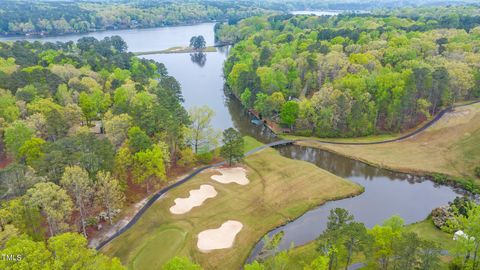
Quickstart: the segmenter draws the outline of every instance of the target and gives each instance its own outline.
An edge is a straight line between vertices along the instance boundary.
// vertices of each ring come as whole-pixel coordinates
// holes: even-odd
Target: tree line
[[[27,34],[48,35],[54,35],[74,33],[82,33],[100,30],[122,29],[155,27],[190,24],[205,22],[229,20],[231,23],[250,16],[264,14],[270,11],[269,7],[262,5],[254,5],[250,2],[210,1],[135,1],[129,3],[124,1],[86,2],[28,1],[9,1],[2,1],[0,24],[0,34],[7,35],[23,35]]]
[[[2,142],[12,163],[0,171],[0,188],[3,200],[0,207],[1,247],[10,250],[18,249],[19,245],[31,245],[39,248],[47,266],[50,260],[57,264],[57,252],[55,244],[38,242],[46,238],[67,245],[71,241],[81,249],[79,256],[85,253],[85,261],[98,255],[86,248],[86,240],[81,240],[100,224],[111,224],[129,198],[125,194],[133,185],[137,185],[149,192],[166,181],[166,174],[179,158],[180,149],[188,147],[183,135],[190,126],[190,117],[181,104],[183,100],[178,82],[168,74],[163,64],[135,57],[132,53],[126,53],[127,45],[120,37],[114,36],[99,40],[88,37],[80,39],[77,43],[48,43],[18,41],[11,43],[0,43],[0,131]],[[101,257],[95,264],[99,269],[120,264]],[[82,233],[80,237],[65,235],[68,231],[78,231]],[[20,254],[28,254],[28,250],[19,250]],[[64,268],[75,268],[72,263]]]
[[[385,132],[398,132],[415,126],[440,110],[456,102],[480,97],[480,70],[477,64],[480,56],[476,48],[480,35],[479,21],[465,29],[444,28],[433,19],[428,21],[431,27],[425,27],[424,21],[392,16],[344,15],[331,17],[277,15],[248,18],[234,25],[224,24],[217,27],[217,37],[221,40],[235,43],[223,69],[229,88],[242,102],[245,107],[254,109],[263,115],[293,128],[298,135],[313,135],[323,137],[339,137],[362,136]]]
[[[376,225],[369,230],[363,223],[355,221],[354,216],[344,209],[338,208],[330,210],[326,229],[315,241],[315,254],[304,255],[294,250],[278,251],[278,245],[282,237],[281,233],[273,238],[265,238],[265,247],[269,256],[244,266],[245,270],[259,270],[299,268],[317,270],[348,269],[348,266],[354,262],[362,262],[364,269],[403,269],[407,270],[414,269],[442,269],[446,267],[450,269],[470,269],[474,270],[480,268],[479,250],[480,206],[472,202],[465,210],[465,214],[456,214],[449,225],[454,231],[449,235],[453,238],[453,232],[463,230],[465,234],[456,238],[454,246],[447,250],[439,243],[424,239],[423,235],[407,229],[402,218],[398,216],[393,216],[384,221],[382,225]],[[446,261],[441,257],[447,254],[450,258]]]
[[[54,35],[76,33],[82,33],[100,30],[140,28],[180,25],[214,21],[227,21],[231,23],[235,23],[242,19],[258,15],[276,13],[281,13],[285,14],[293,10],[331,10],[364,11],[379,8],[389,8],[401,6],[418,6],[418,1],[403,1],[401,5],[392,0],[372,1],[358,1],[354,0],[340,1],[282,1],[278,0],[260,1],[191,0],[187,1],[146,1],[142,0],[134,1],[75,2],[45,1],[23,1],[8,0],[2,1],[0,23],[0,35]],[[442,6],[449,5],[456,5],[459,1],[454,1],[442,3],[430,0],[424,0],[425,4]],[[387,10],[376,11],[384,14],[391,11]],[[470,1],[464,0],[467,4]]]
[[[214,112],[207,107],[193,108],[188,113],[182,105],[183,100],[179,83],[169,75],[163,64],[137,57],[127,52],[127,45],[120,37],[114,36],[99,40],[89,37],[82,38],[76,43],[47,43],[21,41],[0,44],[0,142],[11,162],[8,166],[0,170],[0,249],[15,250],[21,245],[32,245],[35,249],[17,251],[23,255],[38,252],[46,255],[40,259],[46,265],[58,263],[57,250],[49,241],[60,241],[65,245],[77,245],[80,254],[65,265],[64,269],[90,267],[97,269],[110,269],[121,266],[116,259],[112,260],[86,249],[85,238],[100,227],[114,222],[126,203],[135,202],[135,193],[149,194],[166,184],[168,172],[178,166],[188,169],[200,163],[209,163],[220,155],[231,164],[243,158],[243,139],[240,133],[232,128],[223,133],[223,146],[219,148],[220,132],[212,128],[211,122]],[[97,267],[85,264],[84,259]],[[73,231],[83,235],[68,234]]]

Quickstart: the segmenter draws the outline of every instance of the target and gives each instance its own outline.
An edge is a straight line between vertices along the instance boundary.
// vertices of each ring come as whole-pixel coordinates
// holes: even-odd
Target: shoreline
[[[305,147],[309,147],[318,149],[361,162],[371,166],[393,172],[408,174],[421,177],[425,177],[429,181],[431,181],[436,184],[451,187],[458,190],[466,195],[477,196],[477,194],[471,192],[466,189],[459,180],[458,177],[453,175],[425,170],[417,170],[409,168],[391,166],[374,162],[367,159],[337,151],[328,147],[328,143],[319,142],[304,140],[294,140],[294,145]],[[443,181],[436,179],[435,175],[441,175],[447,177],[447,179]]]
[[[201,50],[195,50],[194,48],[188,47],[174,47],[163,50],[155,51],[135,52],[132,53],[136,56],[148,55],[157,54],[171,54],[192,53],[202,53],[217,52],[216,46],[209,46]]]
[[[21,34],[0,34],[0,42],[20,40],[26,40],[31,39],[42,40],[43,38],[47,38],[64,37],[78,35],[88,35],[92,33],[98,33],[110,31],[116,32],[114,31],[137,30],[143,30],[159,28],[176,27],[184,27],[200,25],[200,24],[217,23],[223,22],[225,21],[205,20],[206,21],[201,21],[193,23],[178,24],[170,25],[157,26],[147,27],[132,27],[128,28],[128,27],[123,28],[111,29],[96,29],[91,31],[79,32],[64,33],[62,34],[58,33],[54,34],[48,34],[44,35],[40,34],[27,34],[29,33]],[[1,40],[5,38],[7,40]]]

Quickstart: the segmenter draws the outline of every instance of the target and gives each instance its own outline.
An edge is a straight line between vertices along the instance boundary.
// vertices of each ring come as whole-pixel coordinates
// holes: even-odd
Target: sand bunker
[[[174,214],[183,214],[189,212],[193,208],[202,205],[207,198],[212,198],[216,196],[217,192],[213,186],[209,185],[201,185],[199,189],[189,191],[190,196],[186,198],[178,198],[174,200],[175,204],[170,208],[170,212]]]
[[[214,250],[220,249],[231,248],[233,245],[236,235],[240,232],[243,227],[242,222],[232,220],[228,220],[219,227],[220,228],[206,230],[199,233],[198,238],[197,246],[200,251],[204,252],[208,252]]]
[[[249,179],[246,176],[246,171],[244,168],[240,167],[237,167],[233,168],[224,168],[218,169],[216,170],[222,174],[223,175],[215,175],[211,176],[211,179],[224,184],[232,183],[236,183],[242,185],[246,185],[249,183]]]

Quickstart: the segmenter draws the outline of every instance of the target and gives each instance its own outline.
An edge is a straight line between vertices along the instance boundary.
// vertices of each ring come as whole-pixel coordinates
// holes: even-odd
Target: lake
[[[186,109],[195,106],[208,106],[216,112],[212,122],[214,128],[221,130],[234,126],[227,104],[227,99],[224,93],[223,65],[228,53],[228,47],[224,47],[215,52],[205,53],[199,57],[194,58],[189,54],[165,54],[147,55],[143,57],[163,63],[166,67],[170,75],[174,76],[181,85]],[[128,45],[128,50],[133,52],[154,51],[166,49],[177,46],[188,46],[192,36],[203,35],[208,46],[214,45],[214,23],[205,23],[189,26],[165,27],[159,28],[105,31],[73,35],[50,37],[8,37],[0,38],[0,41],[22,40],[48,42],[59,42],[75,41],[82,37],[90,36],[99,39],[109,36],[116,35],[122,37]]]
[[[107,31],[101,31],[89,33],[58,36],[39,37],[23,36],[0,37],[0,41],[9,41],[22,40],[48,42],[61,42],[76,41],[83,37],[94,37],[97,39],[102,39],[110,36],[117,35],[123,38],[128,45],[128,50],[132,52],[157,51],[179,46],[188,46],[191,36],[203,35],[208,46],[214,45],[214,33],[213,29],[214,23],[203,23],[198,25],[186,26],[166,27],[142,29],[115,30]]]
[[[339,14],[343,11],[339,11],[321,10],[313,10],[311,11],[307,10],[304,10],[300,11],[291,11],[291,14],[296,15],[306,15],[325,16],[334,16]]]

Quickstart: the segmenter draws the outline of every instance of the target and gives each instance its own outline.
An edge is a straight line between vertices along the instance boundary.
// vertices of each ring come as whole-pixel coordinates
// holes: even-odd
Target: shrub
[[[201,153],[196,155],[196,157],[197,161],[203,164],[207,164],[211,162],[213,159],[213,153],[211,152],[204,152],[206,153]]]
[[[181,158],[179,159],[178,164],[181,166],[187,167],[191,166],[196,163],[196,159],[195,155],[192,150],[193,149],[189,148],[189,147],[182,150],[181,150],[180,154]]]
[[[306,137],[309,137],[313,135],[313,134],[312,130],[297,130],[296,132],[295,130],[295,135]]]
[[[448,229],[446,227],[448,220],[450,220],[454,219],[454,215],[449,204],[445,206],[439,207],[434,209],[431,213],[432,219],[433,222],[436,227],[442,230]]]
[[[433,179],[433,181],[440,184],[444,184],[448,181],[448,177],[446,175],[438,173],[436,173],[432,175]]]
[[[480,178],[480,166],[477,166],[474,170],[475,176],[479,178]]]
[[[473,179],[459,179],[458,181],[464,189],[472,193],[476,193],[480,192],[480,188],[475,182]]]

